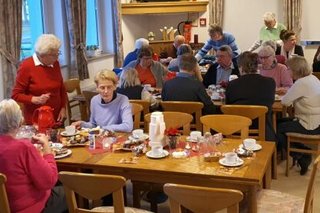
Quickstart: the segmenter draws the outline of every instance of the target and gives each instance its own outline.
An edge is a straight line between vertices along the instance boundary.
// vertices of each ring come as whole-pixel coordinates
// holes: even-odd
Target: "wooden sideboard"
[[[160,57],[160,53],[163,52],[168,52],[166,51],[172,44],[173,46],[173,41],[167,40],[159,40],[157,41],[150,41],[149,44],[153,49],[154,53],[157,53]]]

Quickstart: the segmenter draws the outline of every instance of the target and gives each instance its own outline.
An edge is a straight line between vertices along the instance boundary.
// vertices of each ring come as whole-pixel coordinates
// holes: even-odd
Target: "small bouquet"
[[[180,133],[178,129],[176,128],[170,128],[165,130],[165,134],[168,138],[168,144],[170,149],[175,149],[176,147],[178,136],[180,136]]]
[[[170,128],[165,130],[165,135],[170,136],[179,136],[180,134],[179,130],[176,128]]]

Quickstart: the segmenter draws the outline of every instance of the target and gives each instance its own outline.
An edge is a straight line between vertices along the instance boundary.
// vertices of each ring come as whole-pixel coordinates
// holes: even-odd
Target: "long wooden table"
[[[132,153],[117,153],[107,152],[99,154],[93,154],[85,147],[72,148],[72,156],[56,161],[60,170],[83,171],[86,169],[91,169],[98,172],[123,176],[134,181],[138,181],[165,184],[163,183],[174,183],[212,187],[230,188],[237,189],[247,193],[248,200],[249,212],[256,213],[257,209],[256,195],[257,189],[263,187],[270,188],[271,178],[271,167],[272,155],[275,151],[275,147],[274,143],[268,142],[259,142],[262,146],[262,150],[258,151],[254,158],[245,158],[242,166],[230,169],[220,166],[218,162],[204,162],[201,156],[195,156],[183,159],[175,159],[170,156],[162,159],[150,159],[145,156],[139,157],[137,164],[122,164],[118,162],[122,159],[132,157]],[[216,148],[224,152],[231,151],[241,143],[241,139],[225,139],[223,143]],[[133,198],[139,201],[139,197]]]

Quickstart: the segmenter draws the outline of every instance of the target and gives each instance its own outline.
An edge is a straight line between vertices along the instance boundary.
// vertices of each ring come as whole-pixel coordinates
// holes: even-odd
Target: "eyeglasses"
[[[52,56],[53,56],[57,57],[63,54],[62,53],[60,50],[56,53],[51,53],[47,55]]]
[[[270,55],[268,56],[259,56],[259,59],[264,59],[265,60],[269,58],[270,57],[272,56]]]

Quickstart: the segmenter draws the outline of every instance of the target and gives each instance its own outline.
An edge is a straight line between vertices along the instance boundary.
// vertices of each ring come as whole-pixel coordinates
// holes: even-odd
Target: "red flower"
[[[180,135],[179,130],[176,128],[170,128],[165,130],[165,135],[170,136],[176,136]]]

